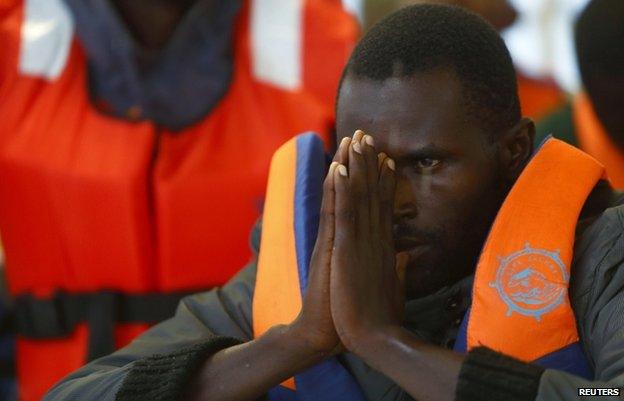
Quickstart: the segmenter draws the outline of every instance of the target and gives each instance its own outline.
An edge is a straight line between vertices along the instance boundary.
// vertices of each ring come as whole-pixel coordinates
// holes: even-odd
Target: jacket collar
[[[232,36],[234,21],[242,0],[197,0],[182,19],[169,41],[158,54],[150,54],[136,42],[109,0],[65,0],[72,11],[76,24],[76,34],[87,55],[89,71],[89,87],[92,100],[103,111],[117,117],[133,120],[151,120],[157,125],[173,130],[179,130],[202,119],[218,102],[227,91],[231,80],[233,66],[232,53]]]

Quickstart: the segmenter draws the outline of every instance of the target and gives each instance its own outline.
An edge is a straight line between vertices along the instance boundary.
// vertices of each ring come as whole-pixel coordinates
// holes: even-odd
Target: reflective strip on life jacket
[[[525,168],[506,198],[493,224],[477,266],[472,294],[472,302],[467,320],[467,349],[482,345],[524,361],[536,361],[544,357],[556,366],[558,359],[572,357],[577,365],[587,364],[587,360],[577,358],[580,351],[575,319],[568,297],[568,288],[576,225],[582,208],[589,194],[604,173],[604,168],[592,157],[561,141],[551,138],[545,142]],[[583,366],[571,366],[578,371],[586,371]],[[562,352],[557,356],[552,354]]]
[[[303,11],[305,0],[255,0],[251,8],[250,24],[252,34],[251,49],[253,60],[253,73],[258,80],[270,83],[288,90],[298,90],[302,84],[302,45],[303,39],[302,35]],[[280,20],[279,25],[274,21]]]
[[[21,38],[19,66],[19,72],[25,75],[38,76],[51,80],[57,79],[61,74],[66,66],[73,40],[74,22],[69,9],[62,0],[25,0],[24,11],[24,18],[21,28]]]
[[[326,62],[333,59],[347,59],[359,35],[360,28],[355,18],[344,10],[340,0],[252,0],[249,19],[250,29],[250,44],[251,64],[250,69],[255,79],[268,85],[294,92],[307,92],[325,104],[333,105],[337,91],[338,82],[326,77],[340,77],[343,66]]]
[[[310,259],[317,235],[322,191],[322,184],[326,170],[327,162],[320,138],[312,134],[305,134],[290,140],[275,153],[271,164],[265,208],[263,216],[261,246],[258,262],[253,303],[253,315],[254,337],[260,336],[274,325],[290,323],[296,318],[301,308],[301,298],[306,289]],[[356,381],[336,358],[331,358],[297,375],[268,393],[272,401],[293,399],[295,393],[289,390],[296,389],[296,400],[320,401],[327,400],[363,401],[364,397]]]

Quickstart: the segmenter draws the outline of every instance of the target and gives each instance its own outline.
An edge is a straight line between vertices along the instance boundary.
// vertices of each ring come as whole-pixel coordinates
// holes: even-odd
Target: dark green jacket
[[[516,401],[547,401],[578,400],[577,387],[624,387],[624,208],[622,199],[615,199],[600,186],[588,200],[578,225],[569,295],[575,314],[582,346],[595,372],[595,381],[589,381],[560,371],[546,370],[502,356],[494,362],[480,365],[485,374],[472,378],[461,378],[464,385],[481,388],[478,398],[471,399]],[[119,351],[90,363],[61,381],[45,396],[45,401],[76,400],[85,401],[148,400],[152,401],[181,399],[189,377],[207,356],[221,349],[252,338],[251,307],[255,279],[256,265],[254,261],[222,288],[188,297],[181,302],[174,317],[156,326]],[[457,327],[467,307],[467,295],[472,280],[468,278],[429,297],[407,302],[407,328],[424,340],[446,347],[452,346]],[[355,377],[369,400],[410,400],[398,386],[351,354],[344,354],[340,358]],[[257,252],[259,245],[259,228],[255,228],[253,238],[253,248]],[[532,379],[534,391],[513,391],[514,383],[530,388]],[[618,397],[604,397],[600,400],[614,400]]]
[[[579,147],[573,116],[572,102],[569,99],[566,103],[536,123],[536,128],[535,147],[538,147],[547,136],[552,135],[556,138],[564,141],[574,146]]]

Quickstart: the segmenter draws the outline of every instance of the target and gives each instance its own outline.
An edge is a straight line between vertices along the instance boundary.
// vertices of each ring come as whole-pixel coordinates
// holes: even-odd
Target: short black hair
[[[575,40],[577,56],[582,79],[585,84],[594,76],[600,75],[611,76],[622,75],[624,71],[624,0],[593,0],[585,8],[577,20],[575,27]]]
[[[343,80],[348,74],[380,81],[397,75],[397,64],[400,76],[410,76],[418,72],[425,72],[440,68],[448,68],[455,72],[462,84],[469,113],[482,128],[493,135],[512,127],[521,117],[515,70],[509,52],[497,31],[480,16],[458,7],[445,5],[423,4],[402,8],[374,25],[359,42],[351,55],[343,75]]]

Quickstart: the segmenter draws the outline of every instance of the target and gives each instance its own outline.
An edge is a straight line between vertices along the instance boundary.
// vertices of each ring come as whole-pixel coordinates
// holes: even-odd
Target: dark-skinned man
[[[397,12],[372,28],[356,47],[345,70],[337,101],[337,136],[342,139],[328,171],[312,135],[304,135],[284,145],[273,157],[260,241],[258,227],[251,239],[259,258],[223,288],[184,299],[175,317],[150,330],[124,349],[88,365],[61,381],[45,399],[126,400],[132,399],[249,400],[265,396],[272,400],[576,400],[579,387],[619,387],[624,373],[621,314],[623,269],[621,209],[617,198],[603,182],[603,166],[577,149],[551,138],[532,155],[534,129],[531,120],[521,118],[513,66],[501,38],[483,19],[457,8],[442,6],[412,6]],[[313,232],[313,250],[305,240]]]

